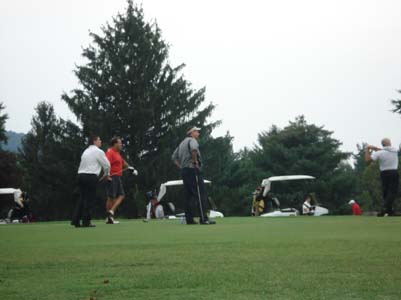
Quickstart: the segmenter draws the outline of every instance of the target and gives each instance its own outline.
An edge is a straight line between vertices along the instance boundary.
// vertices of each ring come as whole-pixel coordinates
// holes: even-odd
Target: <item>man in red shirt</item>
[[[351,205],[353,213],[353,215],[362,215],[362,211],[358,203],[357,204],[355,200],[350,200],[348,204]]]
[[[128,168],[128,164],[122,157],[120,153],[123,147],[122,142],[120,137],[114,137],[111,141],[111,148],[108,149],[106,156],[109,161],[111,166],[110,175],[108,179],[107,186],[107,194],[108,198],[106,203],[107,219],[107,224],[115,224],[119,222],[114,220],[114,214],[117,208],[121,203],[124,199],[125,195],[121,179],[122,174],[124,169]]]

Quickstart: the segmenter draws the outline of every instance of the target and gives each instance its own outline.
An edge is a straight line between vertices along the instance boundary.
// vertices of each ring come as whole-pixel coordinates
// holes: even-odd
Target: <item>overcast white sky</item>
[[[143,0],[146,19],[156,19],[162,30],[164,39],[171,45],[170,59],[173,66],[185,62],[184,76],[198,88],[206,86],[206,100],[218,105],[211,119],[224,121],[214,133],[215,137],[229,131],[234,138],[234,148],[250,147],[256,142],[257,134],[274,124],[282,127],[302,113],[309,123],[314,123],[334,132],[334,137],[343,142],[343,150],[355,152],[356,144],[365,141],[377,145],[384,136],[390,137],[397,146],[401,141],[401,116],[390,112],[392,106],[389,100],[401,97],[395,90],[401,89],[401,0],[339,0],[335,1],[315,0],[246,1],[220,0]],[[36,104],[42,100],[54,103],[57,115],[75,120],[68,108],[60,99],[61,93],[77,87],[77,81],[73,73],[75,64],[82,64],[81,49],[90,43],[88,30],[99,33],[101,25],[126,8],[126,0],[15,0],[0,2],[0,101],[4,102],[10,118],[5,126],[9,131],[28,132]]]

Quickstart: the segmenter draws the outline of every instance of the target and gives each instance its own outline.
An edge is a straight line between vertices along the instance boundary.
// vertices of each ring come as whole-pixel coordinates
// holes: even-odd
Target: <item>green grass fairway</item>
[[[119,225],[106,225],[101,221],[95,222],[97,228],[73,228],[66,222],[0,225],[0,299],[36,299],[40,300],[81,299],[197,299],[276,299],[332,299],[401,300],[401,218],[347,217],[240,218],[219,219],[215,226],[181,225],[178,220],[166,220],[144,223],[140,220],[123,220]]]

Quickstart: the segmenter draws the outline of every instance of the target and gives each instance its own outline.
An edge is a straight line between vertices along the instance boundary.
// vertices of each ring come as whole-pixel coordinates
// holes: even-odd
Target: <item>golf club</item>
[[[201,222],[205,222],[206,221],[204,217],[203,211],[201,198],[199,186],[199,181],[198,176],[195,172],[196,181],[197,185],[197,189],[198,197],[200,208],[201,218]],[[196,170],[195,171],[196,173]]]
[[[138,172],[134,167],[130,166],[129,166],[126,168],[122,169],[122,172],[129,170],[133,175],[138,176],[139,173]],[[103,181],[106,177],[107,179],[107,175],[103,175],[99,180],[99,181]],[[118,172],[116,172],[111,174],[108,176],[113,176],[118,174]]]

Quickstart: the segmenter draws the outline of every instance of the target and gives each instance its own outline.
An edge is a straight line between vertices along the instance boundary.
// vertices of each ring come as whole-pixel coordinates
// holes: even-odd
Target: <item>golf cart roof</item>
[[[14,200],[17,201],[18,201],[18,200],[21,195],[22,191],[20,189],[10,188],[0,188],[0,195],[3,194],[3,195],[10,194],[14,195]]]
[[[166,190],[167,186],[178,186],[183,185],[183,180],[176,180],[172,181],[169,181],[161,184],[158,196],[157,195],[157,200],[159,201],[163,198],[166,193],[167,189]],[[204,183],[209,184],[212,182],[208,180],[204,180]]]
[[[263,194],[265,197],[270,190],[271,186],[271,182],[283,181],[300,180],[310,180],[315,179],[315,177],[307,175],[287,175],[285,176],[275,176],[267,178],[268,179],[263,179],[262,182],[261,186],[264,187],[264,190]]]
[[[10,188],[0,188],[0,194],[15,194],[13,193],[18,192],[22,191],[20,189]]]
[[[275,176],[267,178],[262,181],[262,186],[263,184],[263,182],[268,181],[272,182],[275,181],[283,181],[296,180],[311,179],[315,179],[315,177],[307,175],[288,175],[284,176]]]

